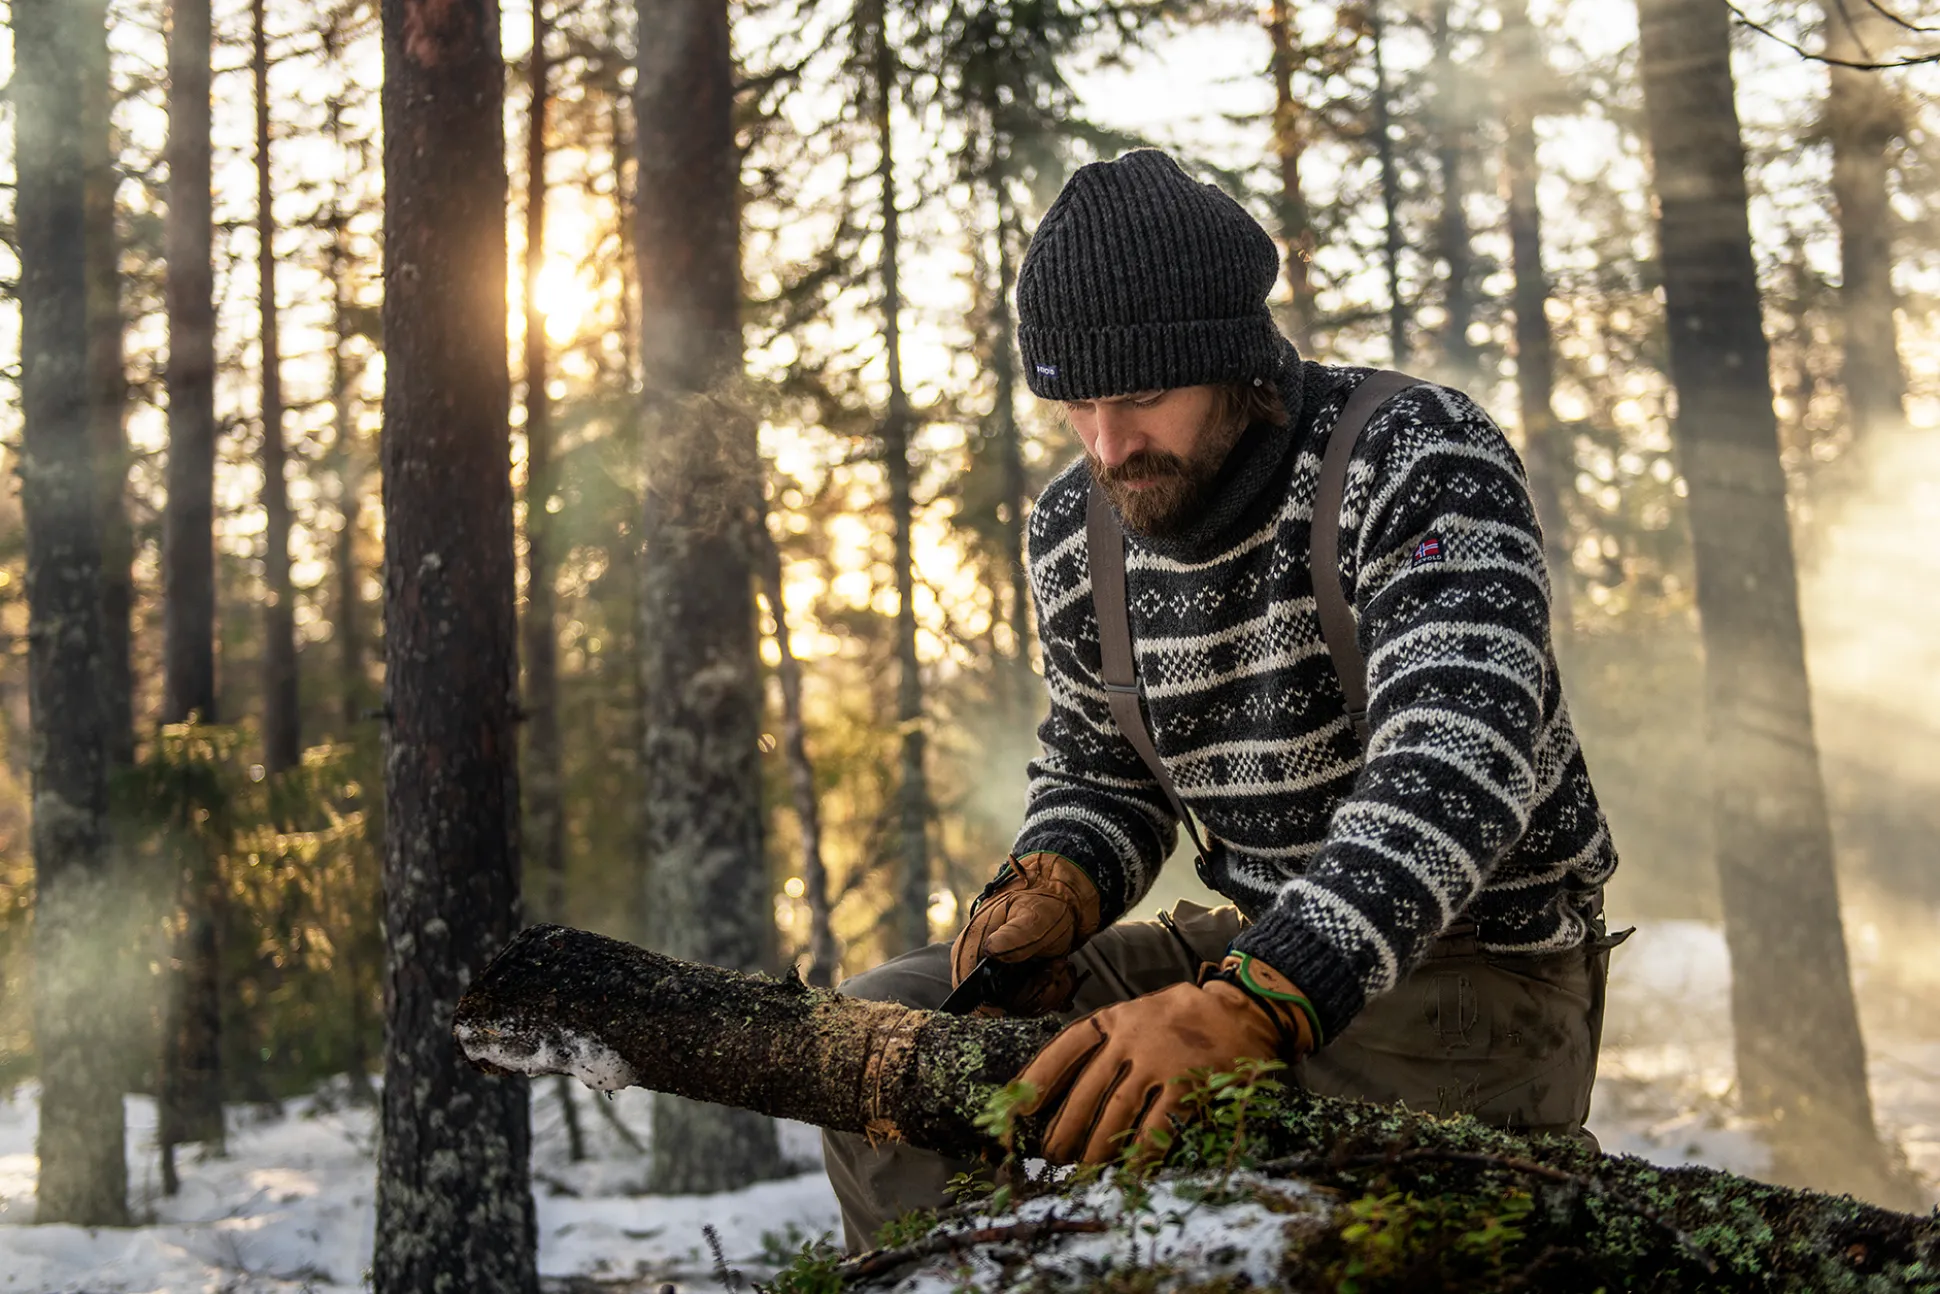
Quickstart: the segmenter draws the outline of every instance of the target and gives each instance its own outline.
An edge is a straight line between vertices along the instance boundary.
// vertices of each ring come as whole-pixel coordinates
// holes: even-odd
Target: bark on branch
[[[1016,1074],[1057,1029],[1056,1021],[966,1019],[842,997],[806,985],[686,963],[592,933],[541,925],[519,935],[459,1003],[456,1040],[474,1063],[491,1072],[570,1073],[601,1090],[636,1085],[968,1157],[997,1149],[976,1122],[992,1094]],[[1629,1287],[1633,1277],[1659,1289],[1934,1290],[1940,1266],[1940,1213],[1923,1218],[1699,1167],[1663,1169],[1628,1156],[1601,1156],[1571,1141],[1522,1138],[1463,1119],[1447,1120],[1356,1102],[1301,1095],[1248,1133],[1263,1170],[1354,1191],[1501,1197],[1515,1190],[1536,1195],[1542,1204],[1520,1244],[1537,1253],[1556,1288]],[[1017,1129],[1018,1150],[1030,1154],[1037,1131],[1025,1120]]]

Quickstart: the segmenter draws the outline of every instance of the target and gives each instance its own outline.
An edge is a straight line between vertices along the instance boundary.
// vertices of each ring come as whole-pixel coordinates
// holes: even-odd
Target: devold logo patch
[[[1414,549],[1411,560],[1411,569],[1429,564],[1439,563],[1444,560],[1442,542],[1439,536],[1431,535],[1419,541]]]

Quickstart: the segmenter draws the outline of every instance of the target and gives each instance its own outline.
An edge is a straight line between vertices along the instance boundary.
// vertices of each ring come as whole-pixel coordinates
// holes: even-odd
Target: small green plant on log
[[[1449,1289],[1493,1289],[1527,1271],[1510,1268],[1504,1258],[1526,1239],[1525,1224],[1534,1207],[1533,1197],[1521,1190],[1490,1198],[1459,1195],[1421,1196],[1412,1192],[1390,1191],[1350,1201],[1340,1213],[1344,1224],[1302,1256],[1299,1266],[1318,1276],[1317,1286],[1348,1294],[1362,1294],[1403,1285]]]

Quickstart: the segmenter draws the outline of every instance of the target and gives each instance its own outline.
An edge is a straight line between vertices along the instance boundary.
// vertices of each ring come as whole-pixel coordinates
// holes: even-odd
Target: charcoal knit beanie
[[[1269,235],[1237,202],[1216,187],[1193,181],[1170,156],[1157,150],[1139,150],[1112,161],[1088,164],[1072,175],[1037,227],[1018,278],[1018,337],[1030,389],[1042,399],[1077,400],[1204,384],[1274,379],[1289,353],[1265,303],[1279,271],[1279,254]]]

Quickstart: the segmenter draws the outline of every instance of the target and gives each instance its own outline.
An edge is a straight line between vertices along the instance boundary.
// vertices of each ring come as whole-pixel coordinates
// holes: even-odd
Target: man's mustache
[[[1094,457],[1091,463],[1094,477],[1104,484],[1127,483],[1184,476],[1188,474],[1187,462],[1181,457],[1164,451],[1142,450],[1136,452],[1115,467],[1108,467]]]

